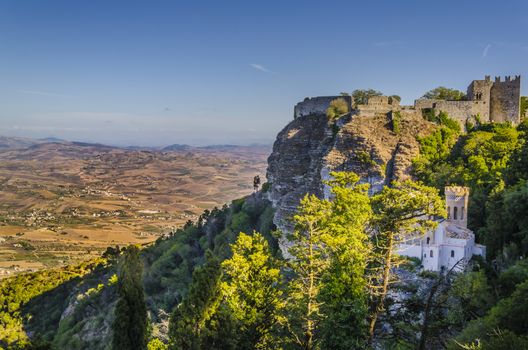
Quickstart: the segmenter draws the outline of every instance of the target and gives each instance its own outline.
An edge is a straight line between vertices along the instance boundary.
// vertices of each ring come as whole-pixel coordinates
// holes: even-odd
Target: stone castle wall
[[[458,121],[463,125],[467,120],[473,116],[480,115],[482,121],[488,121],[489,117],[489,104],[485,101],[451,101],[427,99],[420,99],[415,101],[415,110],[434,109],[439,113],[440,111],[445,112],[449,115],[449,117]]]
[[[516,124],[520,122],[520,76],[511,77],[507,76],[503,82],[497,76],[493,82],[488,75],[484,80],[475,80],[468,86],[467,93],[468,100],[462,101],[453,101],[429,99],[420,99],[416,100],[413,108],[420,113],[425,109],[435,109],[438,113],[442,111],[447,113],[450,117],[460,122],[463,127],[466,121],[478,115],[483,122],[503,122],[508,121]],[[332,100],[341,98],[346,100],[353,114],[369,117],[388,113],[394,111],[408,110],[411,108],[404,106],[400,107],[399,102],[386,96],[375,96],[370,98],[366,104],[357,106],[352,111],[353,101],[352,96],[325,96],[308,98],[294,106],[294,118],[304,117],[311,115],[324,115]]]
[[[520,123],[520,76],[517,76],[512,79],[508,76],[506,76],[505,81],[501,82],[500,77],[496,77],[491,89],[490,98],[490,120],[494,122],[503,122],[507,121],[515,123]]]
[[[320,115],[325,114],[332,100],[339,99],[339,98],[343,99],[347,102],[349,106],[349,110],[353,109],[352,108],[352,96],[324,96],[320,97],[305,98],[304,101],[297,103],[294,108],[294,118],[304,117],[311,115]]]

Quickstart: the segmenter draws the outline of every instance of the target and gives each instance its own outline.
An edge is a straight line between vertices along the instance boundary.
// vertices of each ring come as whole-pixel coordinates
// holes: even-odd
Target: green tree
[[[248,235],[241,232],[236,242],[230,246],[233,253],[232,257],[222,263],[225,280],[222,285],[226,300],[233,315],[239,324],[238,334],[239,338],[238,349],[270,349],[273,341],[272,332],[279,319],[279,313],[282,307],[282,293],[279,261],[272,256],[266,239],[259,233]]]
[[[157,338],[155,338],[148,342],[147,350],[168,350],[168,345],[164,343],[159,339]]]
[[[352,172],[336,172],[330,174],[334,179],[325,183],[331,190],[330,212],[326,222],[327,233],[323,239],[331,262],[322,278],[322,286],[320,294],[321,306],[321,312],[324,316],[319,326],[321,342],[321,348],[332,349],[356,349],[364,347],[367,333],[366,321],[367,315],[367,282],[365,273],[371,247],[366,228],[372,214],[368,192],[369,184],[358,184],[360,177]]]
[[[345,114],[349,112],[349,108],[348,104],[345,99],[341,98],[338,98],[331,101],[329,106],[326,111],[327,117],[331,120],[338,118]]]
[[[322,285],[321,276],[329,265],[327,252],[325,251],[324,238],[326,234],[326,221],[330,213],[330,203],[313,195],[306,195],[301,201],[298,214],[294,216],[295,229],[290,238],[292,243],[289,252],[292,256],[289,262],[289,267],[295,275],[288,287],[288,305],[289,311],[288,327],[294,343],[300,348],[308,350],[315,349],[316,337],[316,328],[322,317],[320,310],[321,303],[319,296]]]
[[[365,270],[370,249],[365,227],[371,215],[367,184],[358,185],[359,177],[352,173],[331,173],[333,180],[326,183],[331,189],[333,200],[322,200],[312,195],[307,195],[301,202],[298,213],[294,218],[296,227],[291,239],[292,245],[288,251],[292,256],[289,265],[294,275],[288,287],[288,325],[294,344],[303,349],[327,348],[342,349],[356,348],[364,342],[366,333],[365,317],[367,311]]]
[[[143,293],[142,278],[143,265],[140,256],[140,249],[136,246],[129,246],[124,253],[120,265],[117,290],[119,298],[115,310],[115,318],[112,325],[113,334],[112,343],[112,348],[118,350],[146,349],[148,334],[147,335],[148,323],[147,311]]]
[[[455,339],[448,347],[448,349],[456,349],[460,347],[455,343],[466,344],[471,343],[478,339],[484,344],[499,344],[500,334],[505,331],[508,334],[507,341],[513,344],[527,344],[528,324],[528,303],[526,303],[528,296],[528,280],[517,285],[515,290],[512,295],[499,301],[496,305],[492,307],[484,317],[478,318],[471,321],[468,325]],[[508,347],[504,347],[483,346],[482,349],[507,349]],[[521,349],[526,347],[510,347],[512,349]]]
[[[386,187],[379,193],[372,198],[372,205],[374,213],[372,224],[374,245],[373,254],[374,260],[370,269],[372,300],[369,330],[370,341],[372,341],[378,317],[385,307],[385,299],[389,289],[389,285],[394,279],[394,268],[402,262],[396,253],[397,245],[409,238],[422,235],[436,227],[437,223],[429,218],[436,216],[445,216],[445,207],[436,189],[411,181],[400,182],[394,182],[391,187]]]
[[[521,96],[520,109],[521,118],[523,118],[523,120],[526,116],[526,112],[528,108],[528,96]]]
[[[202,349],[202,341],[205,336],[210,336],[207,332],[207,324],[213,317],[217,311],[221,300],[222,295],[220,281],[221,283],[222,272],[220,264],[217,258],[209,251],[207,251],[204,265],[195,269],[193,273],[192,280],[188,293],[180,305],[177,306],[171,315],[170,319],[169,328],[170,348],[179,350],[188,349]]]
[[[353,99],[355,105],[367,104],[370,97],[377,96],[382,96],[383,94],[379,91],[371,89],[358,89],[353,91],[352,95]]]
[[[461,91],[454,89],[444,87],[440,86],[425,93],[422,98],[428,99],[451,100],[459,101],[465,99],[466,95]]]
[[[398,95],[393,95],[389,96],[389,103],[393,103],[393,101],[401,102],[401,97]]]

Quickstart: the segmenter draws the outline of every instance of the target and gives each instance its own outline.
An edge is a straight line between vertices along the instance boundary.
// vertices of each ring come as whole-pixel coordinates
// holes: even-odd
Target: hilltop
[[[261,232],[272,256],[283,264],[284,283],[296,282],[290,266],[283,258],[288,256],[294,227],[292,218],[305,194],[314,194],[313,203],[333,204],[326,181],[332,180],[332,171],[354,172],[359,185],[369,185],[368,193],[359,195],[363,204],[395,181],[420,180],[423,184],[416,185],[434,198],[449,184],[469,187],[468,227],[474,231],[477,242],[487,246],[486,258],[474,257],[462,274],[423,271],[421,259],[407,259],[395,270],[400,280],[391,282],[385,308],[373,333],[373,344],[378,348],[459,349],[453,339],[467,345],[481,338],[486,350],[502,343],[507,348],[522,348],[528,343],[527,314],[522,306],[526,298],[528,269],[522,258],[527,255],[526,212],[528,158],[527,121],[515,125],[505,122],[466,124],[464,129],[446,113],[388,111],[377,107],[366,112],[343,110],[339,113],[329,113],[328,108],[296,117],[279,133],[267,162],[267,181],[261,190],[212,210],[206,210],[194,221],[159,238],[141,252],[144,269],[142,282],[147,307],[153,330],[152,337],[165,343],[169,341],[169,317],[177,306],[185,304],[190,288],[195,287],[193,297],[207,296],[207,290],[196,290],[199,282],[214,288],[212,276],[202,276],[203,280],[196,280],[194,272],[207,270],[197,268],[207,262],[207,250],[220,262],[232,258],[231,246],[242,233]],[[55,348],[108,349],[112,335],[113,310],[118,298],[114,276],[123,253],[121,249],[108,248],[102,258],[82,265],[19,276],[5,281],[0,287],[7,297],[0,311],[8,330],[1,339],[6,344],[45,343]],[[326,342],[333,341],[342,348],[350,348],[352,344],[366,344],[364,337],[365,319],[362,315],[372,312],[371,300],[378,295],[362,289],[365,299],[347,288],[364,280],[365,275],[353,275],[363,266],[345,264],[332,267],[340,278],[319,280],[320,287],[326,290],[325,298],[343,298],[347,305],[332,305],[330,321],[350,328],[324,328]],[[93,161],[83,171],[83,179],[98,178],[109,179],[129,173],[132,168],[152,169],[149,165],[176,155],[170,153],[133,150],[134,158],[121,159],[123,150],[110,149],[95,157],[79,158]],[[244,159],[245,148],[224,146],[198,149],[196,154],[214,156],[230,150],[234,159]],[[70,145],[59,152],[56,144],[33,148],[56,149],[57,155],[42,157],[48,161],[71,154]],[[340,207],[330,211],[339,226],[348,213]],[[175,146],[188,161],[199,161],[187,147]],[[211,318],[201,326],[219,332],[214,326],[217,319]],[[363,211],[353,217],[361,217],[371,206],[362,206]],[[289,332],[276,335],[284,342]],[[226,323],[225,332],[233,331],[231,323]],[[26,158],[39,157],[27,150]],[[352,232],[358,235],[358,229],[352,225]],[[50,281],[41,285],[34,281]],[[175,205],[166,202],[166,209]]]

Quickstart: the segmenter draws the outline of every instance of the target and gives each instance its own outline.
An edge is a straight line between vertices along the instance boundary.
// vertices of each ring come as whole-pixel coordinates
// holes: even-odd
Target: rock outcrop
[[[379,190],[386,184],[394,180],[403,180],[410,177],[411,160],[419,154],[419,147],[417,138],[429,134],[434,128],[434,124],[424,120],[420,114],[413,112],[398,111],[398,132],[393,131],[392,112],[363,115],[357,111],[330,122],[325,114],[316,114],[294,119],[279,133],[273,147],[272,153],[268,159],[267,179],[271,185],[269,196],[276,210],[274,222],[283,233],[291,232],[293,228],[291,218],[304,195],[310,193],[322,198],[328,195],[323,181],[330,178],[330,171],[352,171],[361,176],[361,181],[370,183],[372,192]],[[281,248],[285,254],[288,242],[284,234],[281,240]]]

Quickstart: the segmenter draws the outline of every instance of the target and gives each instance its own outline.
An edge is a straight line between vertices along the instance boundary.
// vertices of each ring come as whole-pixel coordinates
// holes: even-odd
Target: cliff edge
[[[403,111],[362,114],[361,110],[347,114],[336,120],[331,120],[323,113],[316,113],[293,119],[278,135],[268,160],[267,178],[270,185],[269,197],[275,209],[274,224],[284,233],[279,242],[284,255],[289,244],[285,235],[293,230],[291,218],[304,195],[310,193],[322,198],[328,195],[323,181],[330,178],[330,171],[352,171],[360,175],[361,181],[369,183],[373,192],[380,190],[383,186],[394,180],[403,180],[410,177],[411,160],[419,154],[419,145],[417,138],[430,134],[434,130],[435,125],[423,119],[420,113]]]

